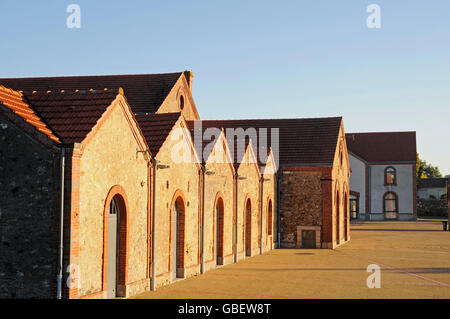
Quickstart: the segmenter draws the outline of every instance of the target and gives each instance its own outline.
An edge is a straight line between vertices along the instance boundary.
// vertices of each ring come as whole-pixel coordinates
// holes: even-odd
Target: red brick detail
[[[110,204],[112,199],[115,198],[119,206],[119,225],[118,230],[119,234],[118,247],[118,280],[117,284],[123,286],[128,285],[128,263],[129,241],[129,230],[128,223],[129,217],[128,200],[124,189],[121,186],[117,185],[112,187],[108,193],[105,203],[103,216],[104,221],[103,228],[104,226],[103,247],[103,258],[102,281],[102,290],[106,292],[107,284],[107,255],[108,249],[107,245],[108,241],[108,217]]]
[[[397,186],[397,172],[396,168],[392,166],[389,166],[385,168],[384,173],[384,186]],[[387,178],[387,170],[389,169],[393,169],[394,173],[394,178],[393,183],[388,183]]]
[[[340,241],[340,225],[341,205],[341,195],[339,183],[336,183],[336,188],[335,195],[336,193],[335,202],[335,241],[337,245]]]
[[[369,220],[370,208],[370,181],[370,168],[368,164],[365,164],[365,208],[365,219],[368,220]]]
[[[224,245],[223,247],[224,239],[224,202],[222,193],[218,192],[216,196],[214,207],[215,211],[213,212],[215,217],[213,223],[213,238],[214,252],[216,253],[217,257],[221,257],[223,260],[224,250]],[[217,248],[215,245],[216,227],[218,233]],[[217,222],[217,227],[215,226]],[[213,258],[214,260],[214,255]]]
[[[79,239],[80,233],[79,212],[80,192],[79,194],[80,178],[80,144],[74,144],[74,148],[66,148],[65,170],[64,183],[64,242],[63,271],[70,275],[63,284],[63,294],[64,298],[75,299],[79,297],[78,290],[79,278],[76,274],[79,263],[79,258],[80,246]]]
[[[267,211],[267,236],[272,236],[273,232],[273,206],[272,202],[273,202],[271,197],[268,198]]]
[[[245,238],[245,246],[246,256],[251,255],[251,251],[252,247],[251,243],[252,241],[251,235],[252,231],[252,207],[250,197],[249,199],[249,195],[246,199],[245,204],[245,225],[244,229],[245,233],[243,238]]]
[[[344,194],[343,200],[344,210],[344,239],[345,241],[349,240],[350,228],[349,206],[349,192],[348,185],[346,184],[344,184],[344,190],[343,188]]]
[[[326,243],[332,243],[333,241],[333,190],[332,181],[331,177],[327,178],[322,178],[322,237],[321,242]]]
[[[177,247],[176,256],[177,260],[176,261],[177,269],[184,269],[185,267],[185,210],[185,206],[186,200],[184,194],[181,190],[177,190],[174,195],[172,201],[171,205],[170,218],[170,226],[171,224],[170,233],[170,248],[172,252],[173,247],[173,241],[177,239]],[[178,207],[177,230],[177,234],[173,234],[173,229],[172,224],[174,221],[175,207],[175,203]],[[169,271],[173,271],[172,268],[172,253],[169,256]]]

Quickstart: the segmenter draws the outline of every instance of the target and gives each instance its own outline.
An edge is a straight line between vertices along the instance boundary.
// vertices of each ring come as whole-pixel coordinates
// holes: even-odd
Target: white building
[[[447,193],[447,184],[450,184],[450,178],[428,178],[426,179],[420,179],[418,186],[418,198],[423,199],[440,199],[444,197]]]
[[[350,179],[350,210],[352,219],[369,220],[416,220],[417,210],[416,158],[416,132],[378,132],[376,133],[346,133],[346,138],[349,155],[351,172]]]

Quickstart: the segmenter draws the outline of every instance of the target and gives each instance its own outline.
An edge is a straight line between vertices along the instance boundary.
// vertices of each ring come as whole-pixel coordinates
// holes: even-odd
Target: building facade
[[[416,132],[380,132],[378,133],[346,133],[351,172],[350,181],[350,207],[352,219],[369,220],[414,220],[417,216],[416,154]]]
[[[192,95],[192,72],[167,73],[169,74],[41,78],[0,79],[0,108],[0,170],[0,239],[3,248],[0,252],[0,298],[57,298],[104,298],[127,297],[185,278],[280,247],[317,248],[334,248],[350,239],[348,216],[348,160],[342,118],[274,120],[203,121],[204,128],[217,127],[218,135],[211,143],[197,142],[194,123],[199,117]],[[258,129],[256,134],[234,135],[228,129]]]

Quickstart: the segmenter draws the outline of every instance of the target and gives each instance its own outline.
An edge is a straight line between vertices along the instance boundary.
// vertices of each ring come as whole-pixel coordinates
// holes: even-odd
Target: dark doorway
[[[251,202],[249,198],[246,203],[246,209],[245,228],[245,246],[246,256],[251,256],[251,239],[252,241],[251,235],[252,217]]]
[[[223,247],[224,225],[224,206],[222,198],[218,198],[216,206],[215,231],[216,236],[215,236],[216,258],[216,264],[218,265],[222,265],[223,263]]]
[[[313,249],[316,248],[316,231],[314,230],[302,230],[302,243],[301,248]]]

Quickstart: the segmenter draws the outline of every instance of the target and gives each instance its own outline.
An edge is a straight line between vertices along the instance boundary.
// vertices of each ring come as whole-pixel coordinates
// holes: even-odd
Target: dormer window
[[[181,94],[179,101],[179,104],[180,110],[183,110],[184,106],[184,98]]]
[[[394,167],[387,167],[385,170],[385,184],[386,186],[391,185],[397,185],[397,181],[396,170]]]

